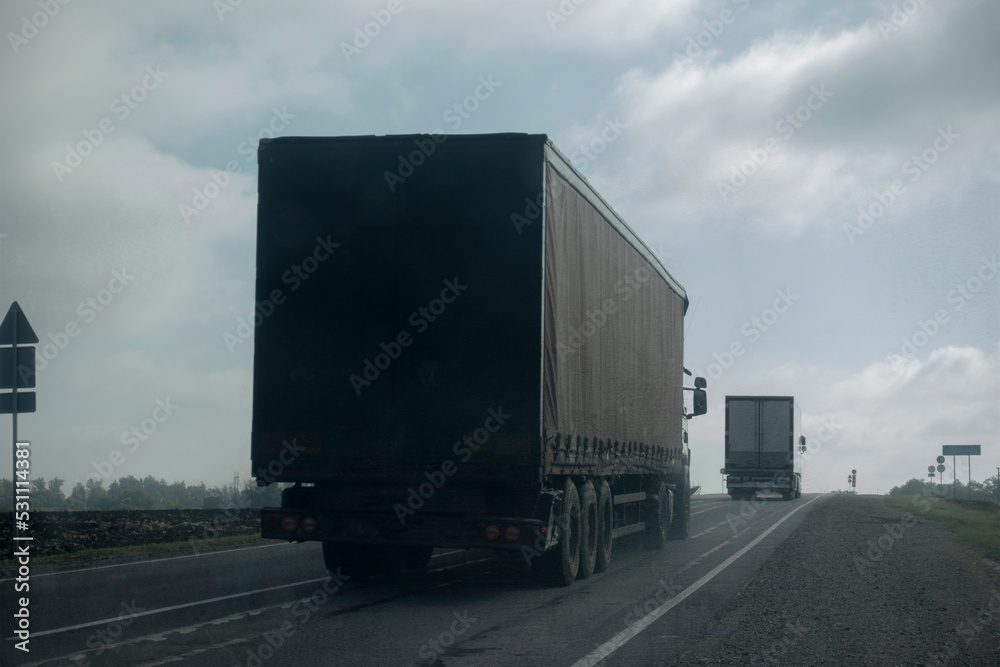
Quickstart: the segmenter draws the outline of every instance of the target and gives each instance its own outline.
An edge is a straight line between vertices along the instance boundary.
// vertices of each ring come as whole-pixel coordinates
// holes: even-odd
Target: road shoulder
[[[751,580],[679,659],[662,663],[679,665],[734,664],[893,665],[1000,664],[1000,565],[963,543],[940,526],[923,518],[934,499],[915,498],[908,512],[887,508],[880,497],[836,496],[816,507],[761,567]]]

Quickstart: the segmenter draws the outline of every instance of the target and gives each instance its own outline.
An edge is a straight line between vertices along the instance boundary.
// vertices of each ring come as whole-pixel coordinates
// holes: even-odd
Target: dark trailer
[[[565,584],[579,573],[606,566],[612,537],[646,528],[652,543],[686,532],[688,471],[682,388],[684,289],[544,135],[500,134],[314,138],[294,137],[260,141],[258,215],[252,461],[257,483],[294,482],[283,492],[282,507],[262,511],[264,537],[323,541],[328,563],[357,571],[425,563],[432,547],[482,547],[524,551]]]

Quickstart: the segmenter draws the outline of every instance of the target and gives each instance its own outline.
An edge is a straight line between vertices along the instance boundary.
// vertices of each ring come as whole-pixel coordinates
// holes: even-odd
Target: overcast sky
[[[944,444],[983,444],[972,475],[982,480],[1000,465],[1000,40],[1000,5],[992,0],[817,3],[802,1],[512,0],[502,3],[389,0],[343,3],[186,0],[135,3],[8,0],[0,7],[2,104],[0,108],[0,311],[17,299],[39,336],[38,413],[19,418],[20,436],[33,442],[32,475],[67,479],[64,491],[101,469],[109,481],[128,474],[215,485],[248,478],[253,343],[226,344],[253,307],[257,141],[260,136],[521,132],[546,133],[660,257],[689,293],[685,365],[709,378],[709,414],[692,421],[693,483],[720,492],[726,394],[795,395],[812,448],[804,467],[805,492],[841,489],[855,467],[860,492],[873,493],[925,474]],[[486,80],[486,99],[467,101]],[[0,457],[0,476],[9,477],[9,457]]]

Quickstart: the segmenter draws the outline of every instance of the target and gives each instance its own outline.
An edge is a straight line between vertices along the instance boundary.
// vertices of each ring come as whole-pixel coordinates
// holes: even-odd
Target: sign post
[[[953,497],[957,499],[957,482],[956,480],[957,472],[954,468],[957,455],[965,455],[968,457],[969,477],[968,495],[971,500],[971,455],[981,455],[981,445],[976,444],[974,445],[942,445],[942,456],[953,455]]]
[[[20,346],[33,346],[39,342],[35,333],[20,308],[19,304],[14,301],[0,325],[0,389],[12,389],[11,394],[0,393],[0,414],[11,414],[13,438],[12,447],[12,494],[12,510],[16,507],[17,435],[17,414],[36,412],[36,396],[34,392],[21,392],[19,397],[18,389],[35,388],[35,347],[17,347]]]

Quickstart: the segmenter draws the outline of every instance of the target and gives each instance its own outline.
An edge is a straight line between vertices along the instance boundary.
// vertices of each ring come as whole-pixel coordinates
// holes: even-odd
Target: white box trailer
[[[804,447],[805,440],[801,433],[800,413],[792,396],[726,396],[725,466],[723,471],[727,479],[727,492],[735,500],[752,498],[757,492],[781,493],[785,500],[801,497],[801,463],[796,454],[796,443]]]

